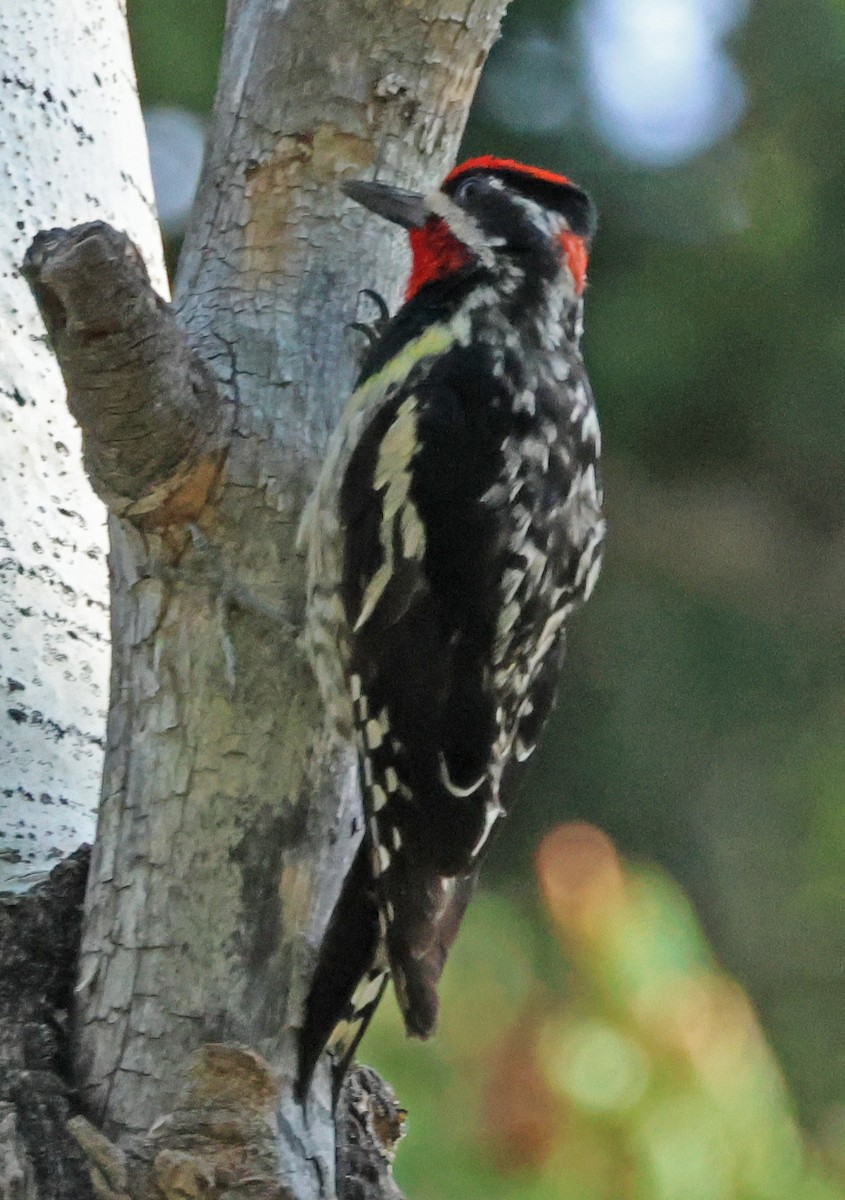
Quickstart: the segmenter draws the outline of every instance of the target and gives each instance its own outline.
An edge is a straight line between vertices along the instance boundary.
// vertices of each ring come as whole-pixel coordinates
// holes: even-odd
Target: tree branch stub
[[[218,476],[232,420],[232,410],[167,303],[153,290],[142,257],[126,235],[100,221],[65,230],[55,229],[38,233],[28,251],[22,269],[38,304],[67,386],[69,409],[82,429],[85,467],[93,487],[113,513],[155,526],[196,518]]]

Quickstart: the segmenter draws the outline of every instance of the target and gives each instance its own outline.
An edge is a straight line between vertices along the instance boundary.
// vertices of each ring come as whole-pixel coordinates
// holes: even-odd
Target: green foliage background
[[[603,216],[591,263],[586,350],[603,422],[610,538],[604,574],[594,599],[572,628],[568,669],[559,704],[507,837],[503,837],[446,976],[442,1036],[430,1046],[407,1045],[388,1006],[364,1049],[395,1081],[411,1114],[412,1132],[396,1164],[400,1180],[413,1197],[504,1196],[669,1200],[845,1195],[845,737],[845,605],[845,405],[842,392],[845,363],[845,4],[840,0],[755,0],[729,45],[747,88],[746,113],[730,136],[681,165],[649,168],[613,152],[598,133],[572,23],[579,5],[555,0],[514,0],[467,132],[466,152],[498,152],[564,171],[591,189]],[[738,1033],[723,1076],[714,1076],[643,1028],[643,1011],[619,999],[600,979],[625,965],[625,941],[584,951],[542,907],[531,860],[544,831],[575,818],[601,827],[633,868],[626,877],[654,895],[639,923],[652,949],[633,970],[664,987],[660,956],[677,958],[673,984],[695,977],[705,959],[729,1030],[734,995],[714,961],[748,993],[770,1047]],[[222,0],[130,0],[130,15],[144,102],[208,110],[225,8]],[[518,132],[519,42],[549,33],[559,40],[570,117],[544,134]],[[580,1022],[586,1030],[586,1091],[570,1082]],[[719,1039],[692,1006],[689,1033]],[[640,1080],[626,1101],[613,1086],[627,1072]],[[605,1071],[609,1089],[597,1101],[588,1084]],[[502,1115],[514,1095],[523,1104],[509,1124]]]

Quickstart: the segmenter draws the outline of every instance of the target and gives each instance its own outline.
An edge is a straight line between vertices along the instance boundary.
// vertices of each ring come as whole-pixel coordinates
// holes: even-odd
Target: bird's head
[[[562,269],[570,272],[577,295],[584,291],[590,242],[595,226],[595,212],[589,196],[564,176],[506,159],[484,156],[468,160],[453,169],[438,189],[424,195],[377,182],[349,181],[342,186],[347,195],[374,212],[408,229],[413,263],[405,299],[411,299],[425,284],[448,276],[467,267],[480,265],[490,269],[515,264],[528,271],[553,274]]]

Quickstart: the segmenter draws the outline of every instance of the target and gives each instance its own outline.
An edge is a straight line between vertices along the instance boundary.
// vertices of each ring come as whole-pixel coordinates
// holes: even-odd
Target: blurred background
[[[845,2],[836,0],[514,0],[478,93],[463,149],[516,157],[566,173],[591,190],[602,216],[591,265],[586,352],[603,424],[610,533],[604,573],[592,602],[572,625],[568,668],[555,716],[531,767],[523,802],[500,844],[446,973],[441,1036],[426,1047],[405,1042],[395,1010],[386,1004],[362,1051],[388,1075],[409,1110],[411,1134],[397,1155],[397,1179],[415,1200],[485,1196],[571,1200],[803,1200],[845,1196],[845,562],[845,306]],[[129,10],[162,216],[175,247],[199,170],[224,16],[224,0],[130,0]]]

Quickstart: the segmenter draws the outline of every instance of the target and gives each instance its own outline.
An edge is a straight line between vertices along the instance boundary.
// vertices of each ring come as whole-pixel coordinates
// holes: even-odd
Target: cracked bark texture
[[[338,1177],[328,1074],[320,1072],[306,1113],[292,1099],[296,1032],[320,940],[361,830],[354,761],[325,738],[322,707],[296,635],[302,615],[303,567],[294,541],[300,511],[355,375],[357,290],[373,286],[394,304],[406,266],[399,236],[341,196],[342,178],[378,176],[411,187],[430,187],[454,161],[472,94],[508,0],[230,0],[225,47],[205,170],[176,281],[176,307],[190,341],[232,404],[234,424],[223,466],[190,512],[157,503],[183,475],[154,470],[133,489],[144,472],[122,452],[109,460],[132,406],[110,423],[90,400],[86,377],[67,372],[72,402],[85,429],[86,461],[110,506],[112,678],[102,799],[89,879],[76,996],[74,1063],[80,1099],[87,1117],[130,1152],[163,1129],[183,1128],[197,1059],[208,1068],[209,1043],[256,1057],[271,1084],[261,1120],[272,1124],[272,1194],[306,1200],[317,1197],[392,1195],[388,1147],[375,1165],[366,1138],[384,1128],[383,1095],[362,1082],[339,1118],[344,1144]],[[179,1157],[194,1152],[169,1144],[155,1180],[160,1194],[225,1193],[226,1171]],[[141,405],[151,457],[160,463],[168,445],[180,463],[195,464],[198,455],[172,447],[172,425],[149,412],[175,390],[151,381]],[[52,337],[65,364],[77,332],[59,318]],[[69,311],[70,293],[42,278]],[[137,510],[138,496],[157,499],[150,511]],[[123,1191],[119,1160],[110,1190]],[[113,396],[131,394],[117,377]]]
[[[266,1062],[245,1046],[205,1045],[191,1057],[175,1108],[160,1117],[148,1132],[121,1149],[77,1111],[78,1102],[67,1080],[69,1012],[75,978],[90,848],[84,846],[52,870],[50,877],[23,896],[0,896],[0,1200],[185,1200],[186,1195],[231,1200],[288,1200],[295,1195],[279,1183],[277,1166],[279,1137],[278,1081]],[[347,1077],[338,1108],[338,1200],[402,1200],[390,1173],[395,1148],[404,1128],[404,1116],[390,1088],[371,1070],[359,1067]]]
[[[92,839],[104,748],[108,683],[108,592],[104,514],[83,473],[78,430],[66,408],[61,376],[45,341],[37,309],[18,268],[27,245],[39,229],[100,219],[120,225],[141,249],[160,291],[166,286],[142,120],[137,100],[124,13],[116,0],[5,0],[0,6],[0,315],[0,722],[0,890],[25,890],[82,841]]]

